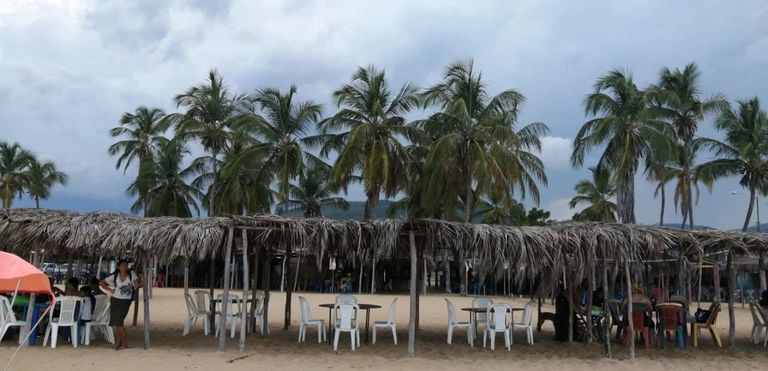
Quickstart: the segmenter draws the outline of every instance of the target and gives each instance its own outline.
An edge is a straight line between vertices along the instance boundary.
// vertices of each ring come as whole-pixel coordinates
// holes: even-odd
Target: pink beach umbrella
[[[13,292],[15,296],[18,292],[25,293],[46,294],[53,299],[50,283],[48,277],[41,271],[23,259],[13,254],[5,252],[0,252],[0,292]]]

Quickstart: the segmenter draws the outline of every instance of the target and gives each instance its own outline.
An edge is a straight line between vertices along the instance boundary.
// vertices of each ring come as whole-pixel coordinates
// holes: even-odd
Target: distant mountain
[[[717,229],[708,226],[694,225],[694,230],[709,231],[713,231]],[[681,229],[681,223],[665,223],[663,226],[668,228]],[[687,225],[684,229],[688,229]]]
[[[765,223],[760,225],[760,233],[768,233],[768,223]],[[756,233],[758,228],[754,225],[748,226],[747,233]],[[740,232],[742,228],[737,229],[732,230]]]
[[[365,201],[348,201],[350,208],[347,210],[343,210],[335,208],[323,208],[321,212],[325,218],[340,220],[362,220],[365,206]],[[381,200],[372,213],[372,217],[376,219],[387,218],[387,210],[393,201]],[[298,217],[304,216],[301,210],[294,210],[285,214],[289,216]],[[392,216],[394,218],[405,218],[405,213],[401,211]]]

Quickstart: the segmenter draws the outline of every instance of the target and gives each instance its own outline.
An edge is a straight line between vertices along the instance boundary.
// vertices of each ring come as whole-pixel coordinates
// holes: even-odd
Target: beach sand
[[[407,351],[408,297],[404,295],[358,295],[358,302],[378,304],[384,308],[371,311],[371,321],[385,319],[389,302],[396,297],[400,298],[397,313],[398,345],[393,345],[391,334],[381,331],[375,345],[364,343],[359,350],[351,353],[349,335],[342,335],[337,354],[328,343],[318,344],[315,329],[310,329],[305,343],[297,343],[299,315],[298,295],[304,296],[309,300],[314,317],[327,320],[328,310],[316,305],[333,302],[335,294],[294,293],[292,324],[288,331],[282,330],[285,295],[278,292],[272,294],[270,309],[271,336],[250,335],[246,341],[246,352],[237,352],[237,338],[227,340],[228,350],[223,353],[217,352],[217,339],[203,334],[201,320],[186,338],[181,335],[186,310],[181,289],[156,288],[151,303],[151,350],[143,350],[142,313],[140,308],[138,326],[128,328],[130,349],[114,351],[99,334],[91,346],[81,346],[76,349],[61,341],[57,349],[34,347],[21,349],[10,369],[15,370],[49,369],[62,370],[248,370],[273,369],[278,370],[345,369],[492,370],[500,369],[547,370],[590,370],[594,371],[652,369],[695,370],[765,370],[768,364],[768,349],[751,344],[749,337],[752,321],[748,307],[736,306],[737,344],[730,348],[717,349],[708,333],[703,333],[700,348],[645,349],[642,345],[637,345],[637,360],[627,360],[627,348],[613,342],[614,359],[604,359],[602,344],[563,344],[552,340],[553,330],[549,321],[541,333],[534,333],[535,345],[526,345],[524,332],[516,331],[512,351],[505,351],[502,337],[498,336],[496,352],[482,348],[482,338],[477,339],[473,349],[467,344],[465,332],[456,330],[452,346],[445,343],[447,316],[444,298],[448,297],[458,308],[470,306],[471,298],[435,293],[421,297],[421,329],[416,338],[416,358],[408,358]],[[0,342],[0,366],[4,365],[15,349],[14,340]],[[727,306],[723,307],[717,327],[725,344],[727,340],[728,327]],[[495,296],[494,301],[510,303],[521,308],[526,300]],[[458,310],[459,320],[467,320],[468,313]],[[552,306],[546,305],[544,311],[552,311]]]

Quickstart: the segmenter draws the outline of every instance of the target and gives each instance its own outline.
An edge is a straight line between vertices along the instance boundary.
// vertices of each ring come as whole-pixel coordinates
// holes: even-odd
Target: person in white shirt
[[[143,284],[141,278],[136,274],[130,270],[127,260],[122,259],[118,261],[118,270],[100,282],[101,288],[111,294],[110,303],[110,326],[114,327],[116,338],[115,349],[127,348],[124,320],[128,313],[134,294]]]
[[[91,321],[93,308],[95,304],[95,300],[90,286],[82,286],[79,291],[79,296],[84,299],[81,308],[79,318],[81,324]]]

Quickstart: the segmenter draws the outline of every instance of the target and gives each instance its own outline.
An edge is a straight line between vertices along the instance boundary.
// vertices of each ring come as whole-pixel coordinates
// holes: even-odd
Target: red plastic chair
[[[674,334],[675,336],[676,331],[682,330],[684,319],[684,305],[677,303],[660,303],[656,305],[656,310],[658,314],[659,322],[659,328],[660,330],[657,335],[657,346],[662,347],[665,342],[663,337],[667,334],[667,339],[675,339]]]
[[[634,331],[631,334],[627,325],[624,329],[624,345],[628,346],[630,341],[634,341],[636,333],[642,333],[646,348],[650,348],[650,342],[651,336],[649,327],[645,326],[644,316],[647,312],[645,310],[635,309],[634,308],[632,318]]]

